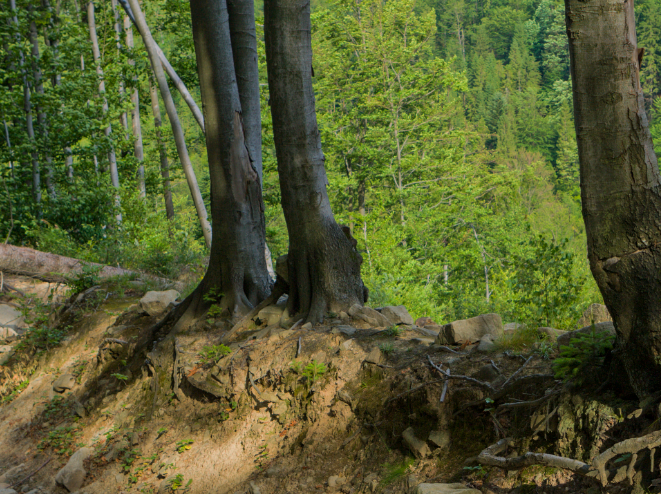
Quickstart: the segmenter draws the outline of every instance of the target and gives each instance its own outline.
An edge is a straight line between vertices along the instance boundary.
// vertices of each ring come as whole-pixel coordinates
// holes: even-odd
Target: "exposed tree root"
[[[569,458],[543,453],[528,452],[520,456],[508,458],[500,455],[506,451],[508,446],[512,444],[512,438],[504,438],[483,450],[477,457],[477,463],[509,470],[516,470],[534,465],[541,465],[568,470],[581,475],[597,479],[604,488],[615,475],[616,470],[607,470],[606,466],[610,460],[624,454],[632,454],[625,476],[632,485],[635,472],[635,466],[639,453],[646,449],[650,450],[651,462],[651,469],[654,469],[654,456],[655,448],[661,446],[661,431],[657,431],[647,435],[622,441],[609,448],[593,459],[591,464]]]

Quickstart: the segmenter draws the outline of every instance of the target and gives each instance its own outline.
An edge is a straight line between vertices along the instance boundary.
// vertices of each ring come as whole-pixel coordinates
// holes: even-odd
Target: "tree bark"
[[[661,389],[661,232],[661,202],[660,179],[656,156],[654,152],[639,77],[641,50],[637,47],[633,1],[611,0],[565,0],[573,86],[575,122],[580,163],[582,206],[586,229],[590,267],[614,321],[617,333],[615,353],[623,362],[634,390],[641,398]]]
[[[197,63],[207,130],[206,139],[211,185],[211,201],[213,225],[213,238],[209,267],[203,281],[198,288],[198,294],[215,288],[224,294],[219,304],[231,316],[244,314],[268,296],[271,286],[265,260],[265,221],[260,178],[251,159],[242,117],[242,109],[233,58],[233,50],[226,1],[191,0],[191,14]],[[235,1],[237,7],[246,7],[250,0]],[[257,63],[256,57],[242,62],[246,64]],[[247,30],[251,20],[246,18],[244,26]],[[197,312],[204,306],[198,304]]]
[[[96,66],[97,74],[99,78],[99,91],[100,95],[103,99],[103,113],[105,116],[108,112],[108,104],[105,95],[105,86],[103,72],[101,65],[99,48],[96,30],[95,17],[95,11],[94,4],[91,0],[88,4],[88,22],[93,51],[93,55]],[[115,152],[112,143],[108,152],[108,156],[111,179],[111,184],[115,189],[119,189],[119,179]],[[121,206],[119,193],[115,193],[115,207],[117,208],[116,219],[118,223],[122,222]],[[112,128],[109,122],[104,131],[105,136],[109,139],[111,138]]]
[[[153,84],[153,79],[150,74],[150,93],[152,110],[154,118],[154,122],[157,145],[159,150],[161,175],[163,179],[163,187],[164,199],[166,210],[166,216],[169,220],[173,219],[175,214],[172,199],[172,193],[170,188],[169,167],[167,153],[167,149],[161,135],[161,130],[162,122],[159,102],[158,99],[158,88]]]
[[[134,87],[131,93],[131,98],[132,108],[131,112],[132,124],[132,131],[134,139],[134,151],[135,157],[138,162],[137,177],[139,192],[141,197],[146,198],[146,193],[144,163],[144,153],[140,117],[139,94],[138,86],[139,82],[136,76],[133,80]],[[131,22],[127,15],[124,19],[124,27],[126,34],[126,44],[131,52],[134,48],[134,42]],[[129,64],[134,66],[136,61],[129,59]]]
[[[117,0],[111,0],[111,6],[113,14],[116,45],[118,54],[121,54],[121,33],[120,16],[117,7]],[[120,121],[125,133],[125,137],[128,141],[129,136],[128,131],[128,123],[127,112],[123,111],[120,115]],[[125,85],[122,77],[119,81],[120,104],[124,105],[125,91]]]
[[[366,301],[366,291],[360,276],[361,257],[355,247],[355,240],[345,233],[335,221],[326,190],[327,180],[316,117],[312,75],[310,4],[307,0],[265,0],[265,41],[274,136],[283,207],[289,235],[288,274],[290,288],[288,308],[290,314],[306,314],[307,320],[314,323],[322,320],[327,310],[338,312]]]
[[[160,90],[172,128],[179,157],[183,167],[202,229],[207,247],[211,247],[211,226],[207,219],[207,213],[190,159],[186,145],[182,127],[161,65],[156,45],[142,13],[137,0],[130,0],[130,4],[135,21],[143,40],[149,56],[154,74]]]

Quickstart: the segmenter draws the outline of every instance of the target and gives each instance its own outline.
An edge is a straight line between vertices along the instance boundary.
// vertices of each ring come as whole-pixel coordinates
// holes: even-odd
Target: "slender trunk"
[[[117,0],[111,0],[111,4],[114,20],[115,39],[118,53],[119,55],[121,52],[121,33],[120,16],[117,7]],[[126,111],[123,111],[120,115],[120,122],[125,131],[125,138],[129,140],[128,125],[128,120]],[[125,85],[122,77],[120,79],[119,84],[120,104],[123,105],[125,98]],[[128,39],[127,44],[128,46]]]
[[[134,149],[135,157],[138,162],[137,176],[139,192],[141,197],[146,198],[146,193],[144,167],[144,156],[140,116],[138,80],[135,76],[133,82],[134,87],[131,94],[132,110],[131,109],[132,125],[132,129],[134,140]],[[131,23],[127,15],[124,19],[124,27],[126,34],[126,43],[128,48],[132,51],[134,47],[133,33]],[[136,62],[130,58],[129,64],[134,66]]]
[[[191,111],[202,131],[205,132],[205,123],[202,113],[184,83],[173,68],[156,42],[153,41],[154,50],[163,68],[172,81]],[[132,6],[128,0],[118,0],[120,4],[124,9],[127,15],[140,31],[136,21]]]
[[[364,179],[360,179],[358,186],[358,210],[363,220],[362,223],[362,227],[364,243],[365,250],[368,256],[368,261],[371,269],[372,265],[371,254],[369,249],[368,240],[367,229],[366,212],[365,203],[366,185]]]
[[[149,56],[154,74],[158,84],[172,128],[179,157],[183,167],[202,228],[207,247],[211,247],[211,227],[207,219],[207,213],[188,153],[183,132],[173,100],[159,58],[157,48],[141,11],[137,0],[130,0],[130,5],[135,17],[136,24],[143,40]]]
[[[360,276],[361,257],[355,248],[355,240],[335,222],[326,189],[327,181],[321,144],[321,139],[316,120],[314,93],[312,85],[312,62],[310,4],[308,0],[265,0],[265,40],[274,137],[283,207],[289,235],[288,273],[290,289],[288,303],[289,314],[306,314],[306,319],[314,323],[321,321],[328,310],[339,312],[366,301],[366,291]]]
[[[609,0],[565,0],[573,86],[574,112],[580,163],[582,206],[586,228],[589,260],[592,272],[612,316],[617,333],[614,355],[622,361],[634,390],[641,399],[661,390],[661,272],[658,267],[661,263],[661,179],[650,133],[639,76],[642,49],[637,47],[633,1]]]
[[[172,199],[172,195],[170,187],[169,168],[167,153],[167,149],[161,135],[161,128],[162,124],[160,108],[158,98],[158,88],[153,84],[153,79],[150,74],[150,91],[151,103],[154,120],[156,138],[159,151],[161,167],[161,174],[163,181],[164,200],[166,209],[166,215],[169,220],[173,219],[175,214]]]
[[[37,108],[37,119],[40,131],[42,136],[45,153],[46,171],[46,186],[50,198],[55,199],[56,195],[54,183],[52,158],[50,152],[49,134],[46,114],[38,99]],[[32,67],[35,89],[41,98],[44,94],[44,90],[40,65],[40,57],[38,35],[36,24],[33,19],[30,24],[30,39],[32,46]]]
[[[29,82],[27,76],[27,72],[25,68],[25,62],[22,50],[19,50],[19,66],[23,76],[24,99],[23,97],[24,109],[26,117],[26,124],[28,139],[32,147],[31,155],[32,161],[32,192],[35,203],[41,204],[41,191],[40,168],[36,146],[32,114],[31,95]],[[16,5],[15,0],[10,0],[10,7],[13,13],[13,20],[17,29],[17,42],[20,46],[20,34],[18,34],[19,26],[18,19],[16,13]]]
[[[5,139],[7,144],[9,155],[9,165],[11,177],[14,178],[14,169],[13,154],[8,127],[8,126],[4,117],[3,118],[3,122],[5,134]]]
[[[265,225],[261,183],[250,156],[242,115],[242,109],[233,59],[233,50],[226,1],[191,0],[191,15],[199,78],[201,82],[201,92],[207,127],[206,140],[211,186],[211,201],[213,225],[213,240],[209,266],[201,290],[217,287],[224,295],[219,305],[233,315],[243,314],[266,298],[270,291],[271,282],[265,263]],[[253,0],[237,0],[234,7],[245,10],[246,4]],[[243,62],[257,64],[257,59]]]
[[[92,44],[94,59],[99,80],[99,91],[100,95],[103,99],[103,111],[104,117],[108,112],[108,104],[105,95],[105,87],[103,71],[101,66],[100,55],[96,31],[95,18],[95,11],[94,4],[91,0],[88,4],[88,22]],[[111,183],[114,188],[119,189],[119,179],[116,158],[113,144],[111,142],[108,156],[111,179]],[[122,223],[121,206],[119,193],[115,193],[115,205],[117,209],[116,219],[118,223]],[[112,128],[109,122],[104,131],[106,137],[111,140],[111,136]]]

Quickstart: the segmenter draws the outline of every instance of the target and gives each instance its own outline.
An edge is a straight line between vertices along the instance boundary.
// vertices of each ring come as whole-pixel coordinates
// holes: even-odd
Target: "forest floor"
[[[571,390],[552,379],[535,380],[533,376],[550,374],[554,349],[538,345],[523,354],[499,348],[483,353],[474,345],[449,349],[436,344],[428,331],[412,326],[373,328],[364,322],[330,317],[316,327],[288,329],[259,324],[220,344],[228,325],[205,320],[174,335],[153,329],[165,315],[149,316],[138,304],[145,288],[135,281],[110,281],[67,299],[60,285],[49,299],[51,288],[26,278],[4,278],[27,296],[2,296],[0,302],[22,308],[32,329],[20,330],[18,339],[7,346],[0,372],[0,492],[64,493],[69,491],[55,482],[59,471],[72,466],[71,455],[85,452],[79,471],[79,494],[180,492],[226,494],[327,493],[416,493],[420,483],[437,485],[435,492],[463,492],[440,490],[446,482],[464,485],[467,493],[555,493],[644,492],[637,477],[633,487],[626,481],[603,488],[593,480],[554,468],[533,466],[512,472],[476,465],[475,456],[505,436],[515,438],[515,452],[543,451],[586,460],[618,440],[642,434],[656,422],[658,410],[608,394],[591,395],[589,390]],[[501,407],[508,401],[518,403],[543,397],[546,391],[550,398],[534,406]],[[510,380],[523,383],[510,395],[496,396]],[[432,364],[457,377],[448,381]],[[641,454],[637,461],[655,462]]]

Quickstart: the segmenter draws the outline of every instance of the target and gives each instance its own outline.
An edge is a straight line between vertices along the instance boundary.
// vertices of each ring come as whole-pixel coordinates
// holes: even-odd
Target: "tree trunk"
[[[591,269],[614,321],[617,333],[616,353],[624,364],[635,392],[641,398],[661,389],[661,254],[661,197],[659,172],[650,134],[639,77],[641,50],[637,48],[633,0],[594,0],[587,2],[580,0],[565,0],[573,85],[574,109],[581,173],[582,206],[586,229]]]
[[[133,81],[134,87],[131,93],[132,111],[131,109],[132,125],[132,129],[134,140],[134,151],[135,157],[138,162],[137,176],[139,192],[141,197],[146,198],[146,193],[144,167],[144,155],[140,116],[138,80],[135,76]],[[124,19],[124,27],[126,34],[126,43],[128,48],[132,51],[134,47],[134,43],[131,23],[127,15]],[[129,59],[129,64],[134,66],[136,61]]]
[[[191,14],[197,63],[207,130],[206,139],[211,185],[211,201],[213,225],[213,239],[209,266],[205,278],[198,288],[198,295],[214,288],[224,294],[219,304],[230,315],[242,315],[268,296],[271,286],[265,260],[265,224],[261,185],[258,173],[251,160],[242,119],[242,110],[233,59],[233,52],[226,1],[191,0]],[[236,8],[246,7],[250,0],[235,1]],[[255,57],[241,62],[258,64]],[[193,307],[197,313],[203,308],[203,304]],[[247,29],[249,23],[255,21],[247,18],[244,25]]]
[[[24,110],[26,117],[26,124],[28,139],[33,148],[31,153],[32,163],[32,192],[35,203],[40,204],[41,200],[40,168],[37,154],[33,122],[30,87],[25,66],[25,62],[23,52],[19,49],[19,66],[23,75],[24,102]],[[18,19],[16,13],[16,5],[15,0],[10,0],[10,7],[13,14],[13,21],[18,29],[20,29]],[[20,47],[20,35],[17,33],[17,43]]]
[[[171,124],[179,157],[183,167],[202,229],[207,247],[211,247],[211,227],[207,219],[207,213],[190,159],[186,145],[182,127],[162,68],[156,46],[139,6],[138,0],[130,0],[130,5],[139,31],[145,44],[151,63]]]
[[[365,289],[360,276],[361,257],[355,248],[355,240],[345,233],[335,221],[326,190],[327,180],[316,117],[314,95],[312,84],[312,62],[310,5],[308,0],[265,0],[265,40],[273,127],[283,207],[289,235],[288,275],[290,288],[288,306],[289,314],[305,314],[308,321],[315,323],[322,320],[327,310],[338,312],[365,301]]]
[[[117,0],[111,0],[111,6],[113,14],[116,45],[118,54],[121,54],[121,34],[120,17],[117,8]],[[125,132],[125,137],[128,141],[129,136],[128,131],[128,120],[126,111],[123,111],[120,115],[120,122]],[[119,84],[120,102],[121,106],[124,104],[125,94],[125,85],[123,80],[120,76]],[[128,39],[127,41],[127,47],[128,45]]]
[[[175,214],[172,199],[172,193],[170,187],[169,166],[167,154],[167,149],[161,135],[161,130],[162,122],[160,108],[158,98],[158,90],[154,84],[153,79],[150,74],[150,93],[152,110],[154,118],[154,122],[157,144],[159,151],[161,167],[161,174],[163,181],[164,200],[166,209],[166,215],[169,220],[173,219]]]
[[[100,95],[103,99],[103,113],[105,116],[108,112],[108,104],[105,95],[105,86],[102,66],[101,68],[100,54],[96,31],[94,2],[90,1],[88,4],[88,22],[93,51],[93,55],[99,80],[99,91]],[[111,179],[111,183],[114,188],[119,189],[119,179],[114,146],[111,144],[108,154],[109,164]],[[121,206],[119,193],[115,193],[115,206],[117,210],[116,218],[118,223],[122,222]],[[106,137],[110,139],[112,128],[109,122],[104,131]]]
[[[37,102],[37,118],[39,127],[44,141],[45,149],[46,173],[46,186],[50,198],[54,199],[56,195],[54,183],[52,159],[49,149],[50,147],[48,140],[48,135],[49,137],[47,118],[41,103]],[[38,94],[43,98],[44,92],[40,62],[40,57],[38,35],[36,24],[33,19],[30,24],[30,41],[32,45],[32,65],[35,89]]]

